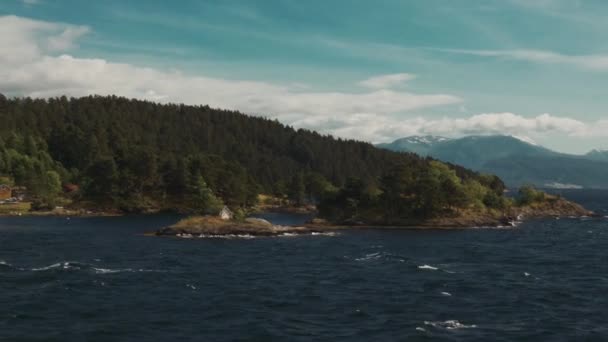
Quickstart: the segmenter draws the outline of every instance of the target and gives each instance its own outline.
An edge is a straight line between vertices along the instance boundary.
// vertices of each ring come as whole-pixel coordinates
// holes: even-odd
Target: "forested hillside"
[[[398,153],[377,149],[367,143],[338,139],[305,130],[297,130],[266,118],[248,116],[237,112],[210,108],[205,106],[166,105],[117,97],[54,98],[50,99],[8,98],[0,96],[0,175],[9,177],[18,185],[26,186],[32,195],[42,202],[50,202],[60,191],[60,184],[77,184],[80,188],[77,200],[134,210],[147,207],[188,207],[194,209],[214,207],[223,202],[232,206],[246,206],[254,203],[258,193],[273,194],[280,197],[287,196],[296,202],[320,199],[323,193],[343,186],[350,178],[377,187],[380,178],[398,165],[404,165],[413,173],[423,173],[429,169],[429,161],[408,153]],[[452,166],[459,178],[484,180],[475,173],[459,167]]]

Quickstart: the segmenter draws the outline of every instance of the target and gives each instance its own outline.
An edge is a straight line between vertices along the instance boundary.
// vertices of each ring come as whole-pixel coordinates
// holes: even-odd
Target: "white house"
[[[223,220],[229,220],[233,219],[234,215],[232,211],[226,206],[225,205],[219,213],[219,217]]]

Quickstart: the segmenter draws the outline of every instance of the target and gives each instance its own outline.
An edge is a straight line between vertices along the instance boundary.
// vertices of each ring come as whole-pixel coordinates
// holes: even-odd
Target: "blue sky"
[[[564,152],[582,153],[594,148],[608,149],[608,39],[608,2],[600,0],[422,0],[418,1],[308,0],[139,1],[1,0],[0,5],[0,49],[6,49],[0,69],[0,91],[10,95],[46,96],[114,93],[158,101],[213,105],[276,118],[288,124],[342,136],[378,142],[415,134],[453,135],[502,133],[516,135]]]

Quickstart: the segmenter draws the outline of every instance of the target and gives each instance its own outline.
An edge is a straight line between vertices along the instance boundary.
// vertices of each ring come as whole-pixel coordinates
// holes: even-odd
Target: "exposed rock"
[[[564,199],[560,197],[551,196],[542,202],[535,203],[525,206],[514,208],[513,216],[517,216],[525,218],[538,218],[561,217],[572,217],[595,216],[595,214],[576,203]]]
[[[264,219],[249,218],[242,222],[221,220],[215,217],[203,216],[205,217],[193,217],[182,220],[175,224],[157,231],[155,235],[164,236],[210,236],[214,237],[229,236],[277,236],[291,234],[308,234],[321,232],[320,230],[306,227],[295,227],[274,225]]]

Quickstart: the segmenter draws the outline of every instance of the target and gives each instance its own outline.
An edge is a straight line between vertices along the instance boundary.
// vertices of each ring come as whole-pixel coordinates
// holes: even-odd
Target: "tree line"
[[[316,203],[341,203],[349,191],[354,191],[365,197],[364,193],[382,193],[383,198],[399,198],[388,207],[407,205],[413,208],[411,214],[419,215],[457,205],[461,202],[446,195],[456,188],[471,189],[477,187],[486,195],[473,197],[485,205],[495,200],[487,189],[493,187],[497,196],[502,183],[457,166],[443,164],[411,154],[380,150],[368,143],[337,138],[302,129],[296,129],[267,118],[250,116],[237,112],[201,106],[156,103],[113,96],[91,96],[79,98],[60,97],[47,99],[9,98],[0,95],[0,174],[12,178],[16,184],[25,186],[42,205],[52,206],[54,197],[59,196],[61,184],[77,184],[80,188],[76,201],[128,211],[137,211],[155,207],[201,212],[209,212],[224,204],[234,207],[246,207],[255,204],[258,194],[263,193],[286,199],[295,204]],[[410,203],[400,197],[406,192],[421,192],[438,195]],[[394,191],[405,187],[409,190],[399,193]]]

